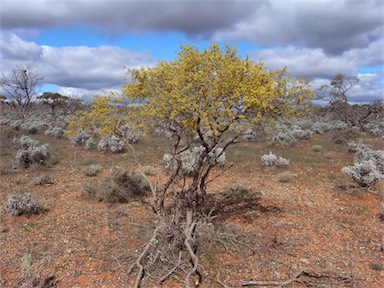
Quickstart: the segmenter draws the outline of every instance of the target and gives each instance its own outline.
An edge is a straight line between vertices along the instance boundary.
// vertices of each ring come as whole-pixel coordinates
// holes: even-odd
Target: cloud
[[[379,0],[373,1],[363,1],[351,0],[349,1],[299,1],[295,2],[289,1],[271,1],[271,5],[262,6],[262,9],[255,10],[253,16],[238,22],[233,29],[228,29],[224,31],[219,31],[215,34],[216,39],[224,39],[228,38],[240,40],[245,40],[263,47],[292,45],[310,48],[321,48],[326,54],[337,55],[350,49],[365,48],[382,36],[383,26],[383,2]]]
[[[95,27],[112,37],[118,37],[127,32],[145,33],[171,31],[179,32],[193,38],[238,41],[245,40],[263,47],[292,45],[310,48],[320,48],[327,54],[338,55],[350,49],[365,48],[382,36],[383,32],[383,7],[384,3],[380,0],[362,0],[284,1],[258,0],[259,1],[227,0],[159,0],[125,1],[121,0],[101,1],[80,0],[72,1],[40,0],[42,1],[24,1],[21,10],[19,1],[3,1],[1,15],[3,29],[27,29],[64,28],[80,26]]]
[[[91,1],[87,0],[65,1],[46,0],[44,1],[33,1],[23,2],[23,9],[20,9],[18,1],[4,1],[2,9],[2,21],[3,29],[13,29],[29,27],[36,28],[68,27],[78,25],[85,25],[96,26],[111,34],[121,33],[127,30],[139,32],[168,31],[178,31],[194,37],[207,37],[218,30],[231,28],[238,21],[249,17],[255,8],[266,4],[268,0],[253,1],[203,0],[192,1],[188,0],[170,1],[155,0],[147,1],[124,1],[120,0],[104,1]]]
[[[252,52],[250,55],[254,60],[260,60],[264,62],[269,69],[280,69],[287,66],[289,72],[295,75],[308,77],[312,78],[317,77],[329,79],[339,73],[351,76],[357,74],[360,66],[369,66],[382,65],[384,61],[383,52],[384,38],[371,43],[368,47],[352,49],[340,55],[327,55],[322,49],[318,48],[313,49],[309,48],[303,48],[291,46],[266,49]]]
[[[137,68],[143,66],[153,65],[154,61],[149,52],[135,51],[110,46],[88,47],[84,46],[52,47],[43,45],[39,45],[33,42],[23,40],[14,34],[6,32],[2,37],[8,41],[2,41],[0,45],[0,51],[3,58],[0,64],[1,71],[6,74],[18,64],[23,63],[32,65],[33,69],[44,75],[44,81],[40,84],[52,84],[64,87],[70,87],[84,91],[87,90],[91,93],[105,89],[112,89],[121,87],[126,77],[124,67]]]

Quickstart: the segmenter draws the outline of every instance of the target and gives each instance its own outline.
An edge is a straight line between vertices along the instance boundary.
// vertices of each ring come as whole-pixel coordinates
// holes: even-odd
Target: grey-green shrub
[[[85,147],[87,150],[91,150],[96,148],[96,143],[92,137],[88,138],[85,142]]]
[[[376,183],[380,179],[384,179],[384,150],[373,150],[368,147],[360,141],[361,142],[355,142],[349,143],[349,150],[355,153],[355,159],[353,165],[347,167],[343,167],[341,171],[350,177],[362,187],[369,187]]]
[[[13,195],[8,198],[6,202],[5,207],[6,212],[10,214],[15,216],[26,215],[40,214],[47,210],[44,206],[39,203],[36,199],[32,197],[30,193],[22,193],[24,194],[19,194]]]
[[[290,164],[290,160],[282,157],[278,157],[271,152],[269,154],[265,154],[261,156],[262,166],[264,167],[268,167],[275,166],[281,168],[287,168]]]
[[[190,148],[176,155],[169,154],[165,154],[163,157],[162,162],[166,171],[170,172],[175,170],[177,167],[178,159],[181,162],[180,173],[187,175],[193,175],[198,167],[199,161],[207,161],[210,165],[215,166],[222,167],[225,163],[225,153],[222,148],[218,147],[211,150],[204,159],[200,159],[205,149],[203,146],[195,146],[197,147]]]
[[[46,165],[46,160],[50,157],[49,144],[40,145],[39,141],[35,140],[28,136],[23,135],[17,141],[19,148],[16,153],[14,164],[16,167],[27,168],[33,164],[42,165]]]
[[[64,135],[64,129],[60,127],[55,127],[57,126],[53,127],[52,127],[48,129],[44,132],[44,135],[53,137],[58,138],[62,138]]]
[[[354,181],[358,183],[360,187],[370,187],[380,179],[383,178],[383,174],[380,173],[375,164],[372,160],[366,160],[364,161],[354,162],[354,166],[343,167],[341,171],[345,174],[351,177]]]
[[[126,138],[128,142],[133,144],[138,142],[142,134],[142,131],[140,130],[134,130],[129,127],[129,125],[125,124],[120,126],[119,126],[118,130],[121,136]]]
[[[79,129],[76,135],[75,135],[70,139],[72,144],[77,146],[85,144],[88,139],[91,138],[91,135],[82,129]]]
[[[30,134],[36,134],[38,130],[40,125],[37,124],[33,122],[25,122],[20,125],[20,129],[25,133]]]
[[[86,166],[82,168],[83,174],[90,177],[97,176],[98,173],[102,170],[102,166],[98,164],[93,164]]]
[[[109,151],[113,153],[120,153],[124,151],[125,149],[125,145],[124,143],[121,139],[114,135],[109,135],[102,137],[99,142],[97,148],[99,151],[103,151],[105,152]]]

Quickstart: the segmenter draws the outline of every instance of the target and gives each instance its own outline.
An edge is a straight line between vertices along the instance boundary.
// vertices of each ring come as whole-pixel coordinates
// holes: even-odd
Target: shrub
[[[83,170],[84,175],[91,177],[95,176],[101,171],[102,167],[101,165],[97,164],[93,164],[83,167],[82,172]]]
[[[269,142],[274,146],[286,147],[293,146],[297,143],[297,138],[291,133],[287,131],[278,131],[278,132],[274,134],[269,137]]]
[[[20,125],[20,129],[25,133],[30,134],[36,134],[38,130],[39,127],[40,126],[35,123],[31,122],[25,122]]]
[[[312,126],[311,130],[315,133],[319,134],[323,134],[328,131],[332,130],[332,124],[325,122],[315,122]]]
[[[85,142],[85,147],[87,150],[91,150],[96,148],[96,143],[92,137],[88,138]]]
[[[106,151],[104,152],[110,151],[113,153],[119,153],[124,151],[124,142],[116,136],[114,135],[109,135],[101,138],[97,147],[99,151]]]
[[[136,198],[136,197],[145,196],[150,193],[150,187],[147,181],[140,175],[136,173],[129,173],[126,171],[118,169],[114,169],[110,178],[105,179],[99,183],[96,187],[87,187],[85,190],[85,194],[89,197],[97,199],[99,201],[114,203],[125,203]]]
[[[293,180],[295,176],[294,175],[294,174],[288,171],[284,172],[283,172],[278,175],[278,181],[282,183],[287,183]]]
[[[32,164],[45,165],[46,160],[50,157],[50,153],[48,144],[40,145],[39,141],[33,139],[28,136],[22,135],[18,141],[19,149],[16,153],[15,159],[14,163],[16,167],[28,168]]]
[[[231,192],[236,194],[240,196],[244,196],[250,194],[250,189],[248,187],[240,185],[236,183],[233,183],[229,185],[228,190]]]
[[[380,173],[384,175],[384,150],[372,150],[368,148],[369,149],[358,151],[356,154],[356,161],[362,162],[363,161],[372,161],[375,165]]]
[[[348,152],[355,153],[369,149],[361,140],[358,142],[352,142],[348,143]]]
[[[243,139],[245,141],[251,142],[253,141],[257,141],[258,138],[257,135],[256,131],[252,130],[254,129],[248,129],[244,132]]]
[[[322,148],[322,146],[320,145],[313,145],[312,148],[313,151],[316,152],[321,152]]]
[[[346,143],[347,141],[344,137],[340,136],[335,136],[337,137],[333,137],[332,141],[334,145],[335,144],[338,145],[342,145]]]
[[[261,156],[262,165],[265,167],[273,166],[275,163],[278,157],[275,155],[270,151],[269,154],[265,154]]]
[[[367,187],[371,186],[375,183],[380,179],[384,178],[384,150],[373,150],[368,147],[361,141],[357,142],[352,142],[348,144],[350,151],[355,153],[355,160],[353,166],[345,167],[342,168],[342,172],[351,177],[354,181],[358,183],[360,187]]]
[[[22,193],[24,194],[19,194],[13,195],[10,197],[8,199],[5,206],[6,211],[12,215],[17,216],[23,215],[27,215],[40,214],[46,211],[47,209],[39,203],[38,202],[37,200],[32,197],[30,193]]]
[[[282,157],[278,157],[271,152],[268,154],[264,154],[266,155],[261,156],[262,166],[264,167],[268,167],[275,166],[281,168],[286,168],[289,166],[290,162],[288,159]]]
[[[369,187],[371,186],[384,176],[383,174],[381,174],[373,160],[364,160],[362,161],[356,161],[353,166],[345,167],[343,167],[341,171],[345,174],[351,177],[354,181],[358,183],[360,187]]]
[[[60,127],[52,127],[48,129],[43,133],[47,136],[49,136],[57,138],[62,138],[64,135],[64,129]]]
[[[294,126],[293,130],[291,130],[291,134],[297,139],[304,140],[309,140],[312,136],[313,132],[309,130],[303,130],[299,127],[298,126]]]
[[[126,123],[125,125],[121,125],[118,130],[122,136],[126,138],[127,139],[129,143],[137,143],[139,140],[142,134],[142,131],[140,130],[133,131]]]
[[[181,163],[181,173],[187,175],[193,175],[196,171],[201,156],[205,149],[203,146],[198,146],[186,150],[175,156],[171,154],[165,154],[163,157],[162,162],[166,171],[170,172],[173,171],[177,168],[177,156]],[[221,167],[225,164],[225,153],[222,148],[216,147],[210,152],[208,154],[205,160],[211,164],[216,166]]]
[[[278,157],[275,163],[276,166],[280,168],[285,168],[289,167],[290,161],[287,159],[282,157]]]
[[[70,139],[72,144],[75,145],[80,145],[85,144],[86,141],[90,138],[91,138],[91,135],[82,129],[79,129],[77,134],[75,135]]]
[[[34,185],[42,186],[43,185],[48,185],[53,184],[53,182],[50,177],[46,175],[41,175],[43,176],[39,176],[35,178],[33,182],[34,182]]]

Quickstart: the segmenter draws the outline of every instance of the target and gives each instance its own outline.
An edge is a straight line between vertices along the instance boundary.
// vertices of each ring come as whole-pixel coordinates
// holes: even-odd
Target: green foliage
[[[45,175],[40,175],[42,176],[39,176],[35,178],[34,179],[33,184],[34,182],[34,185],[42,186],[43,185],[49,185],[53,184],[53,182],[51,178],[49,176]]]
[[[295,175],[292,173],[288,171],[287,171],[280,173],[278,176],[278,181],[282,183],[286,183],[290,182],[294,179]]]
[[[125,203],[137,199],[137,197],[140,197],[148,195],[150,191],[150,188],[147,181],[143,177],[138,174],[134,173],[130,173],[126,171],[119,169],[114,169],[110,178],[106,178],[94,186],[90,186],[85,188],[85,195],[91,198],[97,199],[99,201],[114,203]]]
[[[90,165],[83,167],[82,170],[84,174],[85,175],[90,177],[97,176],[98,173],[102,170],[102,166],[99,164],[90,164]]]

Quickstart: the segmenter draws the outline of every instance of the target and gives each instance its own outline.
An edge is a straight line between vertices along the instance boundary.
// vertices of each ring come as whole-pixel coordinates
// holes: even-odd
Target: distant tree
[[[383,110],[383,104],[379,101],[374,101],[370,104],[365,104],[361,105],[357,104],[352,105],[347,101],[349,100],[347,94],[352,88],[358,84],[360,80],[357,76],[349,78],[342,74],[337,74],[330,82],[330,84],[323,85],[318,89],[317,94],[318,98],[328,102],[326,109],[350,127],[357,127],[363,130],[368,122],[380,116]]]
[[[33,97],[36,96],[39,83],[43,78],[38,72],[33,71],[32,67],[28,65],[18,65],[6,76],[3,72],[0,81],[0,85],[3,89],[8,95],[8,101],[6,101],[6,104],[13,108],[17,112],[17,116],[21,119],[25,119],[27,117],[33,106]]]
[[[0,103],[4,103],[7,98],[6,96],[2,95],[0,95]]]
[[[79,110],[82,109],[83,105],[83,98],[82,98],[77,95],[73,94],[68,96],[68,100],[64,102],[62,108],[64,112],[65,115],[72,114],[73,114]]]
[[[42,100],[44,104],[50,107],[51,109],[51,114],[54,115],[55,115],[55,110],[60,107],[64,107],[66,106],[66,102],[69,101],[69,97],[68,96],[64,96],[58,93],[46,92],[45,91],[42,95],[37,97],[37,99]]]

